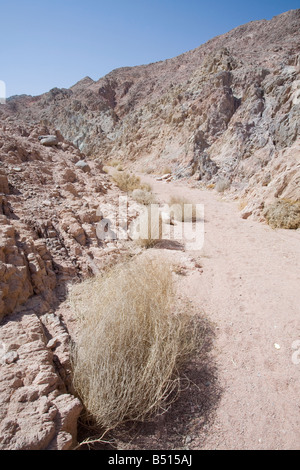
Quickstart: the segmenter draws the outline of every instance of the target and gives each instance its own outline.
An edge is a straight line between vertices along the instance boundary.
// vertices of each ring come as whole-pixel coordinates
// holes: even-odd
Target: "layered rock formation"
[[[102,169],[102,163],[98,160],[87,162],[86,157],[72,144],[65,140],[57,130],[55,137],[39,139],[41,135],[51,135],[46,127],[17,127],[6,124],[0,126],[0,338],[0,449],[26,450],[55,449],[71,449],[76,443],[77,421],[83,405],[72,393],[70,354],[70,326],[66,324],[68,315],[62,314],[60,308],[66,298],[69,283],[77,281],[100,270],[102,264],[109,263],[114,251],[106,247],[106,242],[98,239],[96,231],[98,222],[102,219],[98,208],[110,204],[114,207],[118,202],[118,193],[109,191],[111,184]],[[90,172],[84,172],[87,165]],[[77,162],[85,162],[78,166]]]

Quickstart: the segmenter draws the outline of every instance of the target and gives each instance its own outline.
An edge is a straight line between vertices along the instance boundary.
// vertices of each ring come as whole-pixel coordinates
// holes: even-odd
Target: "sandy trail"
[[[204,309],[206,315],[215,325],[215,339],[211,353],[217,366],[218,381],[222,392],[212,423],[205,429],[205,434],[194,438],[190,445],[190,449],[300,449],[300,245],[300,231],[275,230],[257,221],[241,219],[236,203],[223,201],[214,191],[201,191],[176,182],[159,182],[149,176],[143,176],[142,180],[150,183],[162,202],[169,202],[170,195],[182,195],[192,202],[204,204],[205,212],[205,236],[203,248],[199,251],[188,251],[187,255],[200,258],[203,269],[202,273],[196,270],[181,280],[182,290],[199,309]],[[175,252],[167,250],[171,258]]]

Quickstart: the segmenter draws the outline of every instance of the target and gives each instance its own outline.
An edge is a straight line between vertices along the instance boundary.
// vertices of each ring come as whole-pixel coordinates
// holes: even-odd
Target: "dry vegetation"
[[[121,173],[117,172],[112,175],[113,180],[119,188],[123,191],[127,192],[131,192],[135,190],[136,189],[141,189],[147,191],[151,191],[151,186],[148,184],[142,184],[140,179],[139,177],[134,175],[127,172],[123,172]]]
[[[109,166],[113,167],[117,167],[122,164],[121,163],[119,160],[113,159],[109,161],[108,164]]]
[[[174,196],[169,200],[170,210],[171,213],[174,217],[174,219],[183,222],[187,222],[196,221],[197,217],[196,206],[186,199],[181,197]]]
[[[172,173],[172,171],[171,167],[167,166],[165,166],[165,168],[164,166],[160,172],[161,175],[170,174]]]
[[[230,181],[229,180],[225,178],[222,178],[218,180],[215,186],[216,191],[219,192],[223,192],[228,189],[229,189],[230,185]]]
[[[135,189],[132,193],[132,198],[137,202],[140,204],[144,205],[157,204],[157,202],[156,198],[151,191],[148,191],[144,189]]]
[[[300,201],[295,201],[287,200],[283,199],[275,202],[271,205],[266,208],[264,215],[269,225],[273,228],[298,229],[300,226]]]
[[[154,173],[154,168],[152,167],[147,167],[144,171],[145,174],[150,174]]]
[[[129,192],[140,188],[141,186],[140,178],[134,175],[132,175],[126,172],[122,173],[116,173],[112,175],[113,180],[116,184],[122,191]]]
[[[152,205],[145,208],[136,221],[136,224],[134,230],[135,231],[133,236],[142,247],[146,248],[150,248],[156,245],[162,238],[162,218],[161,214],[157,205]]]
[[[77,340],[72,352],[73,370],[73,384],[85,407],[85,418],[91,423],[96,424],[105,430],[111,429],[128,420],[143,421],[165,411],[167,405],[176,398],[180,383],[179,376],[181,368],[196,347],[196,324],[192,316],[185,312],[175,313],[173,302],[174,297],[171,267],[167,264],[141,256],[128,263],[117,266],[103,276],[88,280],[73,287],[71,294],[71,301],[77,314],[79,327]]]

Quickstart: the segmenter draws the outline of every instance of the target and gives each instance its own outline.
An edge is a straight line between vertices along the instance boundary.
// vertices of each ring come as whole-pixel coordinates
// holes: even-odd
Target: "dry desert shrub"
[[[110,160],[108,163],[108,165],[112,167],[116,167],[122,164],[121,163],[119,160],[113,159],[114,160]]]
[[[179,391],[179,381],[181,367],[190,358],[198,340],[195,318],[186,312],[176,314],[173,303],[174,295],[171,267],[161,260],[149,259],[140,256],[128,263],[117,265],[102,277],[91,279],[73,287],[70,299],[78,318],[79,328],[77,339],[72,351],[73,375],[74,388],[84,404],[87,421],[108,430],[113,428],[126,421],[143,421],[165,411],[168,404],[176,398]]]
[[[137,202],[140,204],[145,205],[156,204],[157,202],[156,198],[155,197],[152,192],[144,189],[135,189],[132,193],[132,198]]]
[[[244,199],[241,199],[238,204],[238,208],[241,212],[248,204],[248,201]]]
[[[171,174],[172,173],[172,169],[168,166],[164,166],[166,167],[163,167],[161,171],[160,170],[161,175],[169,174],[169,173]]]
[[[229,188],[230,186],[230,182],[229,180],[225,178],[222,178],[218,180],[215,186],[216,191],[219,192],[223,192]]]
[[[282,199],[275,202],[266,208],[264,215],[269,225],[273,228],[296,229],[300,228],[300,201],[296,201],[286,200]]]
[[[142,190],[150,192],[152,191],[152,187],[151,184],[147,183],[142,183],[140,187]]]
[[[121,172],[123,173],[115,172],[112,177],[117,186],[123,191],[127,192],[131,192],[135,190],[136,189],[142,189],[146,191],[151,191],[151,187],[149,184],[145,183],[142,184],[139,177],[134,175],[127,172]]]
[[[174,217],[174,219],[183,222],[189,222],[193,221],[193,222],[197,220],[196,206],[186,199],[182,197],[178,196],[172,196],[169,203],[170,209],[170,211]]]
[[[144,209],[136,220],[133,229],[132,237],[144,248],[150,248],[154,246],[162,239],[162,235],[163,225],[161,213],[158,205],[153,204],[148,206]]]
[[[134,190],[140,188],[141,185],[140,178],[134,175],[130,175],[132,174],[126,172],[122,173],[116,173],[113,175],[113,179],[116,184],[122,191],[129,192]]]

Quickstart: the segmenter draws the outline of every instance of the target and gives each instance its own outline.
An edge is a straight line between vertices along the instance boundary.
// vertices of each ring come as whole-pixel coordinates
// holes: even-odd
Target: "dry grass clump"
[[[177,220],[183,222],[189,222],[193,221],[193,222],[197,220],[197,215],[196,208],[195,204],[191,204],[188,200],[182,197],[178,196],[172,196],[169,202],[171,215],[172,213],[173,215],[175,220]]]
[[[119,160],[113,159],[114,160],[110,160],[108,163],[109,166],[113,167],[117,167],[122,164],[121,163]]]
[[[238,204],[238,208],[241,212],[248,204],[248,201],[245,199],[241,199]]]
[[[146,259],[142,255],[128,263],[116,266],[102,277],[91,279],[73,287],[71,294],[71,302],[80,322],[76,343],[72,351],[73,377],[74,388],[84,404],[87,420],[107,430],[111,429],[128,420],[143,421],[163,411],[168,404],[174,400],[179,389],[179,377],[180,369],[196,346],[196,324],[187,313],[174,313],[173,301],[174,297],[171,269],[169,265],[160,260]]]
[[[160,172],[162,176],[163,175],[167,174],[172,173],[172,171],[171,167],[167,166],[165,166],[165,168],[164,166]]]
[[[133,225],[132,230],[131,237],[137,241],[142,247],[146,248],[150,248],[154,246],[162,239],[162,235],[163,225],[161,213],[158,205],[149,205],[142,211],[137,219]]]
[[[266,208],[264,215],[269,225],[273,228],[298,229],[300,226],[300,201],[296,201],[286,200],[282,199],[275,202]]]
[[[152,191],[152,187],[151,184],[147,183],[142,183],[140,187],[142,190],[150,192]]]
[[[220,192],[224,192],[226,190],[230,187],[230,182],[229,180],[225,178],[222,178],[218,180],[215,186],[216,191]]]
[[[151,187],[152,186],[147,183],[143,183],[142,185],[140,178],[137,176],[133,174],[126,172],[118,173],[120,172],[115,172],[112,177],[117,186],[123,191],[127,192],[131,192],[135,190],[136,189],[142,189],[146,191],[151,191]]]
[[[140,188],[141,185],[140,178],[136,176],[126,172],[122,172],[124,173],[115,173],[112,178],[118,187],[123,191],[129,192],[134,190]]]
[[[144,205],[157,204],[157,201],[155,197],[152,192],[144,189],[135,189],[132,193],[132,198],[137,202],[140,204]]]

